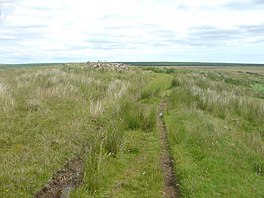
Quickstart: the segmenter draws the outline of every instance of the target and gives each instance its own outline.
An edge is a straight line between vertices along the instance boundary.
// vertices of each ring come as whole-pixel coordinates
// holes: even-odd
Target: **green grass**
[[[73,197],[86,197],[88,196],[93,197],[161,197],[162,191],[162,174],[160,169],[159,154],[160,150],[158,142],[159,141],[157,131],[149,133],[145,133],[139,130],[134,131],[128,131],[123,135],[125,136],[120,153],[117,158],[115,157],[103,157],[104,165],[101,169],[99,175],[97,175],[98,182],[96,191],[92,192],[88,189],[87,190],[88,185],[84,185],[73,193]],[[86,176],[85,182],[90,178],[89,174]]]
[[[255,84],[250,85],[252,86],[252,87],[255,91],[263,93],[264,91],[264,84],[262,83],[257,83]]]
[[[171,151],[175,160],[177,176],[179,177],[181,189],[184,197],[262,197],[264,193],[263,182],[264,142],[263,101],[259,99],[259,94],[245,82],[253,82],[257,80],[263,83],[263,77],[253,78],[248,74],[211,71],[202,72],[198,71],[190,71],[187,73],[178,73],[174,78],[172,82],[173,87],[170,95],[168,98],[168,109],[165,118],[169,134],[168,134]]]

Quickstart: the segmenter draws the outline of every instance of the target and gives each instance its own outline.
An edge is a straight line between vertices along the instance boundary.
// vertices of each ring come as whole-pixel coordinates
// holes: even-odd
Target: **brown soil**
[[[176,198],[181,197],[179,186],[174,170],[174,161],[171,156],[169,152],[169,145],[167,137],[167,132],[164,121],[163,117],[163,113],[164,105],[162,102],[159,107],[159,115],[157,119],[158,127],[158,128],[160,132],[161,146],[162,146],[161,151],[161,163],[163,171],[164,178],[164,182],[163,197],[168,198]]]
[[[39,191],[34,195],[34,198],[69,198],[69,196],[71,189],[75,188],[81,184],[82,183],[83,175],[83,163],[81,157],[77,157],[73,159],[68,161],[64,167],[55,174],[54,175],[51,181],[47,184]]]

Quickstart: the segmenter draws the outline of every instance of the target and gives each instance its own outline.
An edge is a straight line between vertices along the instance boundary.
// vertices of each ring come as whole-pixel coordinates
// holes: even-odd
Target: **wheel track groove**
[[[157,124],[160,135],[161,147],[161,163],[163,174],[164,180],[163,197],[166,198],[177,198],[182,197],[180,191],[179,184],[174,171],[174,161],[169,151],[169,145],[166,128],[163,115],[164,107],[165,106],[164,102],[161,102],[158,109],[159,110],[159,114],[157,118]]]

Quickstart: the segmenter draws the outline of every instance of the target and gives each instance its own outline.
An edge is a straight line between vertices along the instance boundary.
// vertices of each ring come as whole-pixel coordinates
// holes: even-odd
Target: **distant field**
[[[240,67],[240,66],[247,67],[264,67],[264,64],[250,64],[244,63],[246,64],[238,63],[222,63],[204,62],[124,62],[124,63],[136,66],[191,66],[212,67],[221,67],[225,66]]]
[[[228,67],[241,69],[242,66],[244,68],[242,69],[251,70],[252,68],[256,68],[261,70],[262,66],[264,69],[264,64],[255,64],[227,63],[221,63],[201,62],[120,62],[118,63],[123,63],[135,66],[172,66],[182,68],[200,69],[223,69]],[[31,67],[42,67],[49,66],[62,65],[66,63],[30,63],[28,64],[0,64],[0,69],[18,68]]]
[[[0,64],[0,70],[3,69],[21,68],[37,67],[53,66],[56,65],[61,65],[64,63],[31,63],[27,64]]]
[[[203,70],[220,71],[225,71],[229,72],[232,71],[239,72],[252,73],[263,74],[264,76],[264,66],[230,66],[174,66],[173,68],[181,69],[196,70]],[[172,68],[170,67],[166,66],[169,68]]]

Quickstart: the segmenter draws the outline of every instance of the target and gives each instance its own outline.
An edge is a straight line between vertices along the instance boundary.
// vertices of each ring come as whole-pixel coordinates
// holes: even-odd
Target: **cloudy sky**
[[[0,29],[0,63],[54,62],[83,61],[95,61],[99,60],[114,61],[192,61],[264,63],[264,0],[47,0],[43,1],[29,0],[0,0],[1,4]]]

